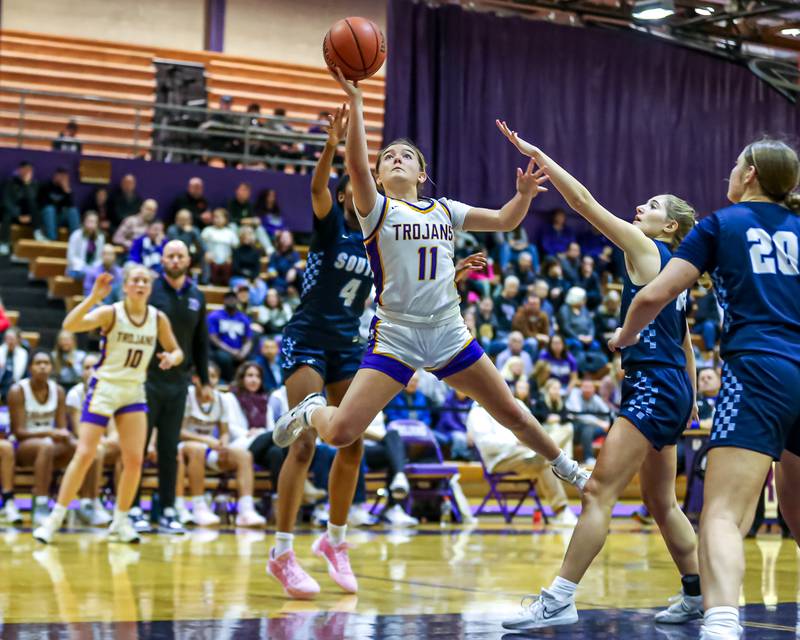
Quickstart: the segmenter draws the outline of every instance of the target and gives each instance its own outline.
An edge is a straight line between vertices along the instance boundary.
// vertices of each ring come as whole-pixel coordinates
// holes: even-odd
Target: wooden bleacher
[[[316,119],[320,110],[332,111],[342,103],[343,97],[335,81],[329,75],[320,55],[320,64],[316,67],[268,61],[211,52],[188,51],[142,46],[5,29],[0,31],[0,87],[74,94],[74,97],[26,96],[25,132],[53,139],[71,116],[79,119],[79,137],[85,140],[84,153],[130,157],[133,153],[112,143],[133,144],[137,109],[132,105],[80,100],[81,96],[88,95],[111,99],[142,101],[146,103],[138,111],[141,125],[136,140],[140,152],[149,148],[156,83],[153,58],[165,58],[205,64],[210,108],[217,108],[222,95],[233,96],[235,111],[244,112],[250,102],[261,104],[262,114],[269,115],[277,107],[286,108],[288,118]],[[373,159],[381,143],[385,88],[384,78],[377,77],[360,83],[364,93],[365,123],[376,130],[368,132],[368,143]],[[0,135],[14,135],[18,126],[19,96],[0,91]],[[50,140],[25,142],[25,147],[50,149]],[[0,145],[16,145],[16,138],[0,138]],[[92,122],[81,122],[79,118],[90,118]]]

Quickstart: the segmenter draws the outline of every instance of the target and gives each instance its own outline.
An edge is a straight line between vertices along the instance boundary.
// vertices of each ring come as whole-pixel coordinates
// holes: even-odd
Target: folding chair
[[[535,487],[537,481],[518,475],[513,472],[490,472],[485,463],[479,449],[475,447],[482,467],[484,476],[489,486],[489,490],[474,515],[482,515],[489,499],[494,498],[506,523],[510,523],[517,514],[527,497],[532,497],[543,518],[544,523],[548,525],[548,519]],[[518,488],[504,489],[500,488],[500,484],[512,484]],[[518,500],[513,510],[509,510],[509,500]]]

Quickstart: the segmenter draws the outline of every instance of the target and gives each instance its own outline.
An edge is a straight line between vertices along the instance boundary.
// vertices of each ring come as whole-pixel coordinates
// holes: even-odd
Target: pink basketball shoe
[[[329,575],[336,584],[345,591],[349,593],[356,593],[358,589],[357,581],[352,571],[347,550],[348,546],[344,542],[335,546],[331,544],[326,532],[313,543],[312,548],[313,553],[327,562]]]
[[[299,599],[310,599],[320,592],[320,586],[311,576],[304,571],[297,561],[294,553],[291,549],[276,558],[274,548],[270,550],[270,556],[267,567],[267,573],[279,581],[288,597]]]

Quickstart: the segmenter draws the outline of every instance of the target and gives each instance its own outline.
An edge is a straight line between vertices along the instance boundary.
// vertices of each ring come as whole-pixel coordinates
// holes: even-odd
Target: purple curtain
[[[582,180],[600,201],[620,215],[632,217],[635,205],[658,193],[670,192],[690,200],[702,214],[725,205],[726,179],[739,152],[750,140],[765,134],[795,137],[800,123],[799,110],[751,74],[746,68],[637,34],[568,27],[468,11],[452,6],[433,8],[407,0],[390,0],[388,16],[389,48],[384,136],[387,141],[405,136],[415,139],[428,158],[433,186],[428,187],[428,194],[444,195],[476,205],[499,206],[514,193],[514,170],[525,161],[496,130],[494,118],[502,118]],[[536,200],[533,208],[543,210],[564,205],[553,189]]]

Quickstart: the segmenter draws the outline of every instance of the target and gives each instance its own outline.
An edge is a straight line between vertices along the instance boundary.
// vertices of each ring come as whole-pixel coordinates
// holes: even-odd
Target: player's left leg
[[[496,420],[514,433],[519,440],[551,462],[558,475],[581,489],[588,478],[588,473],[581,470],[575,462],[567,457],[544,430],[534,416],[517,403],[507,384],[489,358],[484,353],[479,359],[466,368],[445,378],[447,383],[479,403]]]
[[[139,410],[115,414],[115,420],[118,432],[122,470],[117,491],[117,500],[113,517],[109,530],[109,541],[115,541],[131,543],[139,543],[139,536],[127,515],[136,495],[141,474],[144,457],[144,449],[147,436],[147,423],[146,412]]]
[[[798,489],[800,485],[800,456],[787,450],[783,454],[780,461],[776,468],[776,485],[781,513],[797,544],[800,545],[800,493]]]

